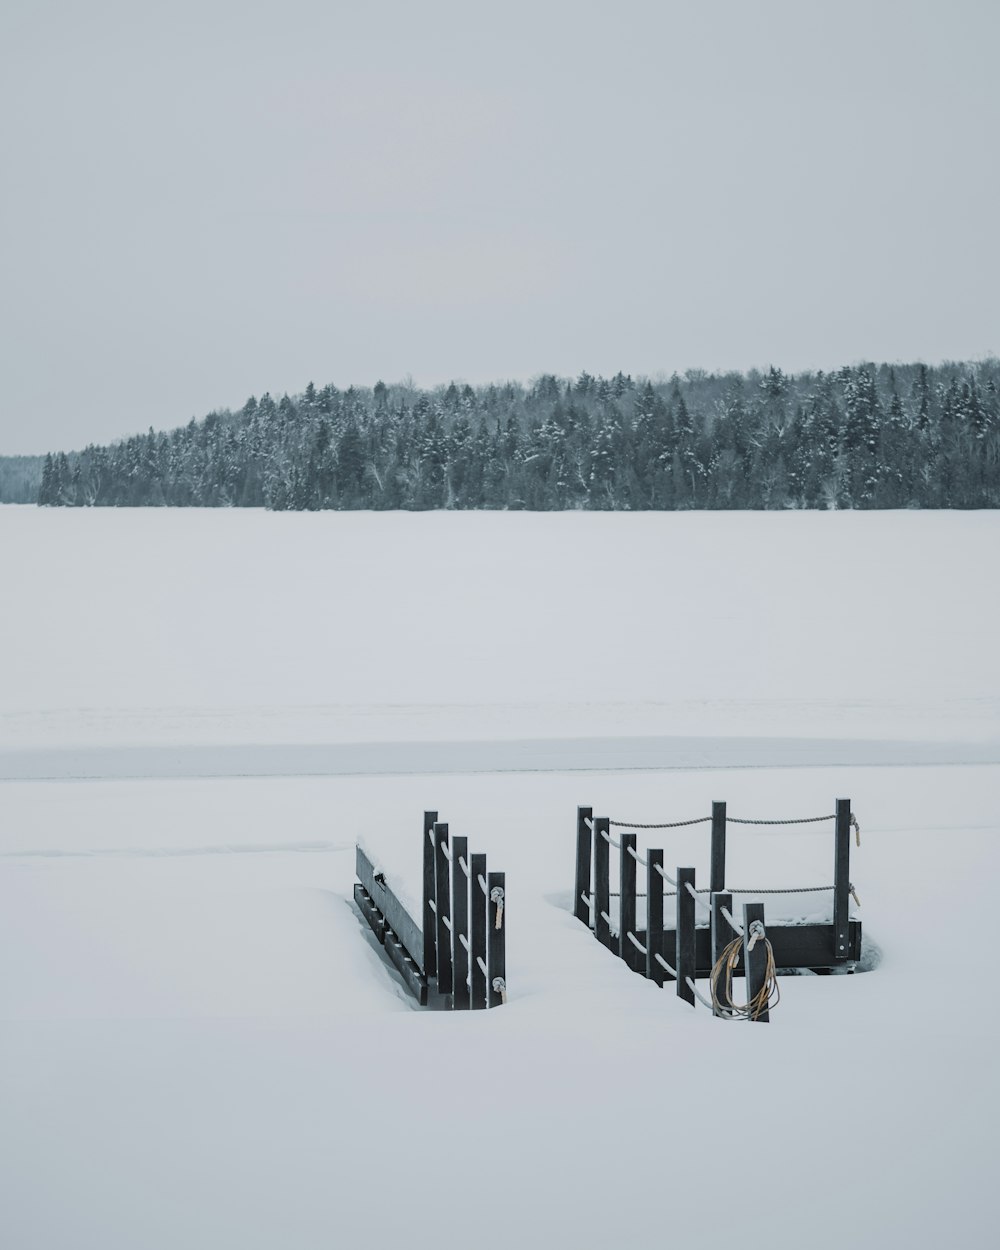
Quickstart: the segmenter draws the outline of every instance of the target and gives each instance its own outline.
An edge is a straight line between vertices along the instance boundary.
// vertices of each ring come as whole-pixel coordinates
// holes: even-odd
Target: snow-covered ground
[[[0,507],[4,592],[0,631],[0,1242],[13,1250],[44,1248],[317,1247],[375,1237],[416,1245],[614,1245],[693,1237],[772,1247],[990,1245],[1000,1010],[991,991],[992,885],[1000,869],[1000,684],[997,514],[356,515],[42,510]],[[736,816],[814,816],[850,796],[864,833],[850,870],[880,966],[868,976],[787,979],[769,1027],[722,1023],[629,974],[569,914],[576,804],[638,822],[702,815],[720,797]],[[424,808],[434,808],[508,875],[508,1007],[459,1015],[413,1010],[350,901],[358,837],[413,888]],[[737,885],[822,885],[833,879],[829,826],[730,831],[730,880]],[[651,837],[672,862],[707,870],[707,834],[702,827]]]

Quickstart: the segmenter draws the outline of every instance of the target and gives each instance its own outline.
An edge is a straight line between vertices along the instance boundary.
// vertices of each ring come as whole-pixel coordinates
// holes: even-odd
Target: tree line
[[[665,380],[544,375],[531,384],[451,385],[431,391],[379,382],[371,389],[308,386],[300,396],[250,398],[239,411],[220,410],[168,432],[154,432],[72,454],[50,453],[42,463],[37,502],[49,506],[242,506],[276,509],[596,509],[975,508],[1000,506],[1000,361],[991,359],[973,364],[858,365],[834,371],[787,375],[777,368],[743,374],[694,371]]]

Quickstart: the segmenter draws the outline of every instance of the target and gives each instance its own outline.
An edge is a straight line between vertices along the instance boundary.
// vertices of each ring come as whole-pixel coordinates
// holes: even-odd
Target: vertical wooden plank
[[[453,970],[451,953],[450,912],[450,895],[449,828],[447,823],[436,823],[434,827],[435,844],[436,886],[437,980],[439,993],[451,995],[453,988]]]
[[[657,868],[663,865],[663,849],[649,849],[647,853],[647,886],[646,977],[661,987],[669,975],[656,959],[657,954],[664,958],[663,906],[664,880]]]
[[[592,822],[593,812],[591,807],[577,807],[577,842],[574,913],[576,918],[589,926],[592,924],[591,907],[592,898],[591,887],[591,853],[593,838],[591,826],[588,821]]]
[[[833,959],[838,962],[846,961],[850,955],[849,936],[850,841],[850,823],[851,803],[849,799],[837,799],[836,804],[834,894],[833,937]]]
[[[471,970],[471,1006],[473,1010],[487,1008],[487,974],[485,970],[487,958],[488,895],[487,878],[487,855],[474,853],[471,857],[470,909],[471,913],[471,941],[472,947]]]
[[[434,909],[436,894],[436,880],[434,826],[438,818],[437,811],[425,811],[423,823],[424,834],[423,839],[423,970],[426,977],[437,976],[436,948],[436,921]]]
[[[610,914],[610,846],[607,838],[610,834],[609,818],[597,816],[594,820],[594,931],[598,940],[610,949],[614,949],[614,943],[608,918]]]
[[[712,893],[725,890],[726,860],[726,802],[712,802],[710,889]]]
[[[453,927],[453,955],[454,1009],[470,1009],[471,999],[469,980],[469,968],[471,944],[469,929],[469,886],[468,837],[456,836],[452,842],[452,886],[453,892],[451,916]],[[469,950],[461,943],[462,936],[469,944]]]
[[[633,854],[636,850],[637,835],[633,833],[623,833],[621,837],[619,955],[633,971],[645,971],[645,957],[628,937],[629,932],[636,937],[636,910],[637,862]]]
[[[677,973],[676,987],[678,997],[695,1006],[694,992],[687,983],[688,978],[694,980],[696,972],[695,931],[695,900],[687,887],[695,888],[695,868],[678,868],[676,876],[677,883],[676,961],[674,965]]]
[[[737,936],[723,914],[723,907],[732,915],[733,902],[731,893],[718,892],[711,895],[711,957],[713,968],[719,961],[725,948]],[[725,973],[724,970],[719,977],[720,996],[725,982]],[[714,1015],[721,1014],[716,1007]]]
[[[487,979],[488,983],[488,1006],[493,1007],[501,1004],[506,997],[505,937],[507,922],[507,914],[505,882],[505,872],[490,872],[487,877],[489,903]]]
[[[749,947],[753,935],[751,929],[755,922],[764,923],[764,905],[760,903],[744,904],[743,911],[744,941],[743,947],[748,1003],[761,991],[765,983],[767,962],[766,945],[762,938],[755,943],[753,951]],[[758,1022],[769,1022],[769,1014],[766,1008],[758,1014],[749,1018]]]

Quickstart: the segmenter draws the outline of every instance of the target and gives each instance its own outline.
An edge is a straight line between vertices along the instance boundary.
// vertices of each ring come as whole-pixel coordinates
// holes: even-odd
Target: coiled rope
[[[766,945],[766,960],[764,980],[760,990],[744,1004],[738,1004],[733,1001],[732,994],[733,971],[738,965],[744,937],[737,937],[725,947],[712,969],[710,980],[712,1004],[721,1016],[732,1019],[742,1018],[756,1022],[762,1014],[778,1004],[780,995],[772,946],[766,937],[754,934],[750,941],[751,948],[760,939]]]

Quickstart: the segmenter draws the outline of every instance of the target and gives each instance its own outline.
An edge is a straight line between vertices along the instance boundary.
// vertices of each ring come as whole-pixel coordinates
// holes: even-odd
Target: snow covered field
[[[997,514],[386,515],[44,510],[0,507],[5,600],[0,633],[0,1194],[4,1248],[325,1247],[376,1236],[417,1246],[614,1245],[718,1236],[759,1247],[991,1244],[1000,1009],[988,987],[993,883],[1000,869],[1000,678]],[[864,833],[851,870],[881,963],[869,976],[783,979],[781,1003],[766,1029],[721,1023],[630,975],[570,917],[575,805],[640,822],[699,816],[719,797],[742,816],[817,815],[850,796]],[[508,874],[510,1004],[499,1012],[453,1015],[412,1010],[350,901],[358,836],[408,879],[417,871],[422,810],[434,808]],[[829,827],[732,832],[730,877],[762,885],[824,884],[833,878]],[[698,829],[655,837],[671,861],[707,870],[707,838]]]

